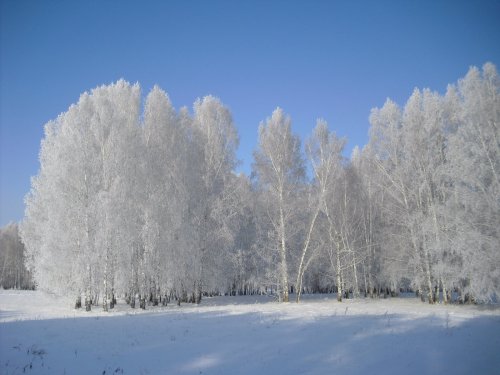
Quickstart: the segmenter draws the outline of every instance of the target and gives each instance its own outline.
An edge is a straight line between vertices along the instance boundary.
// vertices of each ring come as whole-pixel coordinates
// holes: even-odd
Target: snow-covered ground
[[[305,296],[302,303],[279,304],[266,297],[227,297],[205,298],[200,306],[186,305],[132,310],[121,301],[113,312],[105,313],[96,307],[91,313],[73,310],[71,301],[38,292],[0,291],[0,374],[280,374],[500,374],[500,308],[488,306],[429,306],[413,298],[348,300],[339,304],[333,295]]]

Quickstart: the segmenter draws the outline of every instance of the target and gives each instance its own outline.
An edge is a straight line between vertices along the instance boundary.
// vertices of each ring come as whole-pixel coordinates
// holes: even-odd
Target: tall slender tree
[[[277,250],[279,254],[278,272],[279,280],[279,291],[280,299],[285,302],[289,302],[289,285],[288,262],[287,258],[289,250],[288,243],[291,230],[290,223],[293,217],[293,202],[298,186],[304,182],[304,164],[300,149],[300,141],[298,137],[292,134],[290,117],[286,115],[281,108],[277,108],[267,120],[260,125],[258,147],[254,154],[255,161],[253,167],[256,174],[261,191],[267,196],[268,214],[277,243]]]

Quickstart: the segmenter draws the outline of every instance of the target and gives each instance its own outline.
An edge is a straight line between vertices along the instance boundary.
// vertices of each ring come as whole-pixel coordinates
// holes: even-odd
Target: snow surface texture
[[[268,297],[255,296],[205,298],[199,306],[189,305],[153,308],[148,306],[148,310],[131,309],[121,300],[112,312],[105,314],[99,306],[89,313],[71,308],[72,302],[39,292],[0,291],[0,374],[292,374],[500,374],[500,308],[489,306],[429,306],[414,298],[347,300],[341,303],[335,302],[335,295],[304,296],[303,303],[278,304]]]

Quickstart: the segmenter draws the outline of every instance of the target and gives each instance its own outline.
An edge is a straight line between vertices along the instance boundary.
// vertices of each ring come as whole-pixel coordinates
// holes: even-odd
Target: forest
[[[34,289],[34,284],[30,272],[26,269],[24,251],[24,246],[19,235],[18,225],[12,222],[0,229],[0,289]]]
[[[25,199],[25,216],[18,228],[25,247],[24,262],[39,289],[75,298],[75,307],[102,306],[105,311],[114,307],[117,297],[124,297],[131,307],[186,302],[199,303],[203,297],[216,295],[273,294],[279,302],[300,301],[302,293],[337,292],[337,299],[394,295],[410,290],[428,303],[486,303],[498,300],[500,289],[500,80],[494,64],[486,63],[481,69],[474,67],[442,94],[428,89],[415,89],[403,107],[388,99],[382,107],[371,110],[368,144],[345,157],[346,139],[340,137],[320,118],[304,143],[293,131],[291,119],[281,107],[260,123],[251,176],[236,173],[239,136],[228,107],[211,95],[195,101],[192,111],[184,107],[176,111],[166,92],[155,86],[142,102],[140,86],[123,80],[85,92],[68,110],[46,125],[39,155],[40,168]]]

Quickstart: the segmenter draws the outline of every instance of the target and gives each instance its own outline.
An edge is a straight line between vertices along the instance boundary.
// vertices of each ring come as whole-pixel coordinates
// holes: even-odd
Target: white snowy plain
[[[339,304],[333,295],[306,295],[301,303],[278,304],[268,297],[257,296],[205,298],[199,306],[187,304],[155,308],[148,306],[146,311],[130,308],[121,300],[112,312],[106,313],[98,306],[90,313],[73,309],[71,301],[40,292],[0,290],[0,374],[271,374],[500,374],[500,306],[459,306],[427,305],[414,298],[372,299],[347,300]]]

